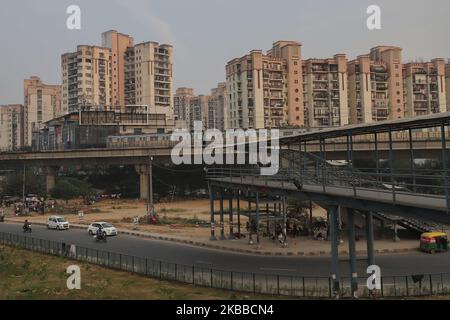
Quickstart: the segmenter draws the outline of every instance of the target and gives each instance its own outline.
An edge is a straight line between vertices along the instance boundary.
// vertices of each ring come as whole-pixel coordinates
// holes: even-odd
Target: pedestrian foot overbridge
[[[216,239],[215,232],[214,199],[216,195],[220,201],[220,238],[224,240],[223,205],[223,197],[228,198],[232,202],[235,197],[238,204],[237,213],[240,214],[240,200],[248,201],[248,215],[259,243],[260,221],[265,218],[260,212],[260,198],[278,199],[280,203],[279,212],[283,232],[286,239],[286,202],[288,198],[312,200],[327,210],[329,219],[329,238],[331,242],[332,262],[331,275],[337,295],[339,291],[338,250],[338,217],[345,213],[347,220],[347,229],[349,241],[350,268],[355,291],[357,286],[356,271],[355,226],[355,215],[362,214],[365,219],[368,255],[368,265],[375,265],[373,237],[373,213],[390,213],[407,218],[425,222],[429,221],[444,224],[450,224],[448,143],[449,135],[450,113],[407,120],[398,120],[368,125],[360,125],[290,136],[280,139],[280,167],[277,174],[269,176],[261,175],[261,168],[256,165],[226,166],[216,166],[207,168],[207,178],[209,183],[211,203],[211,239]],[[429,155],[417,154],[415,147],[427,142],[414,137],[422,137],[427,134],[434,137],[435,141],[439,141],[439,152]],[[338,143],[346,146],[345,157],[338,162],[327,157],[328,150]],[[355,140],[365,139],[370,142],[370,148],[366,151],[370,156],[359,157],[354,153]],[[233,235],[233,210],[230,205],[230,234]],[[394,136],[406,136],[398,150],[399,142],[394,140]],[[396,157],[398,151],[408,154],[408,159]],[[270,219],[267,215],[266,225],[269,230]]]

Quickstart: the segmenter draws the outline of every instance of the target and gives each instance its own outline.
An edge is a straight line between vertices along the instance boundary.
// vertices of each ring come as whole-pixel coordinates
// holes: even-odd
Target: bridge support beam
[[[339,290],[340,292],[339,284],[338,263],[339,265],[338,246],[339,245],[338,238],[338,231],[337,220],[338,210],[337,206],[329,206],[327,211],[329,216],[329,227],[331,243],[331,282],[333,294],[336,298],[339,298]]]
[[[356,256],[355,231],[355,226],[354,219],[355,213],[353,209],[347,208],[347,215],[348,219],[347,224],[348,239],[349,247],[349,252],[351,280],[351,285],[352,297],[357,298],[358,283],[357,279]]]
[[[56,176],[59,169],[59,167],[49,166],[47,168],[46,166],[44,170],[46,177],[46,191],[48,195],[55,186],[56,180]]]
[[[260,245],[259,230],[259,209],[260,211],[259,205],[260,207],[259,198],[259,194],[260,193],[256,192],[256,229],[257,243],[258,247]]]
[[[136,172],[139,174],[140,188],[140,200],[148,200],[149,196],[149,170],[149,166],[145,165],[136,165],[135,168]]]
[[[286,196],[283,196],[282,201],[282,205],[283,223],[282,231],[283,233],[283,246],[287,247],[287,213],[286,200]]]
[[[374,265],[375,264],[374,253],[374,235],[373,220],[373,216],[372,212],[368,211],[365,215],[366,221],[366,232],[367,250],[368,266]]]
[[[220,225],[220,240],[225,240],[224,223],[224,215],[223,196],[223,189],[220,189],[219,192],[219,199]]]
[[[214,187],[211,185],[209,185],[210,199],[210,213],[211,221],[210,219],[211,229],[211,233],[210,240],[213,241],[217,240],[216,236],[215,235],[215,221],[214,202]]]
[[[233,217],[233,204],[234,194],[234,190],[230,190],[229,197],[229,234],[228,238],[229,240],[233,240],[234,238]]]
[[[239,190],[238,190],[236,195],[237,197],[237,220],[238,236],[239,240],[241,237],[241,216],[240,199],[240,195],[241,191]]]

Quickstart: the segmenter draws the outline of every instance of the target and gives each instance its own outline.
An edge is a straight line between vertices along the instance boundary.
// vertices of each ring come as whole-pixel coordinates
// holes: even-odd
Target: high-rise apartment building
[[[188,128],[190,131],[194,130],[194,122],[201,121],[203,126],[204,130],[208,129],[208,125],[209,123],[208,119],[209,111],[209,106],[210,96],[204,95],[200,95],[191,98],[190,101],[189,114],[189,118],[187,121]]]
[[[450,58],[445,66],[445,79],[446,91],[446,100],[447,112],[450,112]]]
[[[227,86],[225,82],[220,82],[217,87],[212,89],[209,101],[208,114],[208,128],[217,129],[223,131],[228,128],[227,123],[227,101],[228,97],[227,90]]]
[[[370,55],[363,55],[348,63],[348,99],[350,119],[350,123],[368,123],[391,119],[396,119],[404,117],[402,68],[401,55],[401,48],[384,46],[380,46],[372,49]]]
[[[404,88],[405,116],[411,117],[447,111],[446,102],[445,73],[445,63],[444,59],[434,59],[430,62],[426,62],[408,63],[403,65]]]
[[[187,121],[189,118],[190,100],[195,96],[194,90],[195,89],[191,88],[182,87],[177,89],[175,94],[174,97],[174,114],[175,116],[178,120]]]
[[[389,119],[398,119],[404,117],[403,84],[402,65],[402,50],[400,47],[390,46],[378,46],[371,49],[370,54],[371,60],[383,62],[385,64],[388,75],[388,97],[389,115]]]
[[[24,109],[23,105],[4,105],[0,107],[0,150],[11,151],[18,150],[24,146]]]
[[[333,58],[327,59],[310,59],[303,61],[303,89],[305,117],[305,121],[307,126],[312,128],[347,125],[349,117],[348,104],[347,60],[345,54],[336,54]]]
[[[133,46],[134,42],[133,38],[129,36],[118,32],[114,30],[112,30],[102,33],[102,46],[111,49],[111,97],[113,106],[119,106],[123,109],[125,105],[125,53],[127,49]]]
[[[125,105],[148,105],[150,113],[161,114],[165,114],[168,119],[172,119],[174,114],[173,107],[173,94],[172,90],[173,78],[173,64],[172,59],[173,53],[173,49],[171,45],[163,44],[159,44],[155,42],[144,42],[128,48],[125,53]]]
[[[32,140],[32,131],[41,129],[43,123],[57,117],[61,114],[61,85],[48,85],[43,83],[39,77],[33,76],[24,80],[24,145],[31,146]]]
[[[111,90],[111,50],[107,48],[87,45],[79,45],[76,52],[63,54],[61,59],[62,65],[62,76],[63,80],[62,89],[62,114],[66,114],[72,112],[85,108],[102,108],[112,105]]]
[[[261,50],[254,50],[242,57],[231,60],[226,67],[226,74],[228,97],[228,123],[230,128],[271,128],[287,126],[304,126],[304,120],[302,80],[301,46],[300,42],[288,41],[279,41],[274,43],[273,48],[264,55]]]

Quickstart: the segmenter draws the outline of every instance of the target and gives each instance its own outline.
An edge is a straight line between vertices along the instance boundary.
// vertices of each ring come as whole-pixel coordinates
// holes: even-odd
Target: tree
[[[41,197],[46,196],[46,190],[44,177],[36,174],[32,172],[27,172],[25,176],[25,194],[35,194]],[[5,195],[21,197],[23,193],[23,173],[19,173],[11,175],[2,183],[1,188]]]
[[[51,193],[54,198],[60,199],[68,201],[68,200],[76,198],[80,196],[90,196],[93,192],[92,187],[85,181],[73,178],[59,178],[56,183]]]

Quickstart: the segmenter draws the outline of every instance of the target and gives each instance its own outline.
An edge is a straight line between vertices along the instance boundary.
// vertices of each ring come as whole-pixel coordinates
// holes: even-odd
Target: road
[[[329,257],[280,257],[243,254],[196,247],[182,244],[123,235],[109,238],[107,243],[97,243],[84,230],[74,229],[63,231],[49,230],[42,226],[33,225],[33,232],[30,236],[36,238],[63,242],[89,248],[95,248],[107,251],[142,257],[174,263],[225,270],[272,274],[308,276],[329,276],[331,263]],[[443,253],[432,255],[419,252],[415,253],[406,253],[391,255],[381,255],[376,257],[376,262],[381,268],[383,276],[422,274],[435,273],[450,273],[450,253]],[[0,232],[22,234],[22,225],[6,223],[0,223]],[[343,260],[347,257],[341,257],[340,270],[341,276],[349,277],[348,261]],[[365,262],[362,256],[358,262],[358,272],[361,276],[365,276]]]

